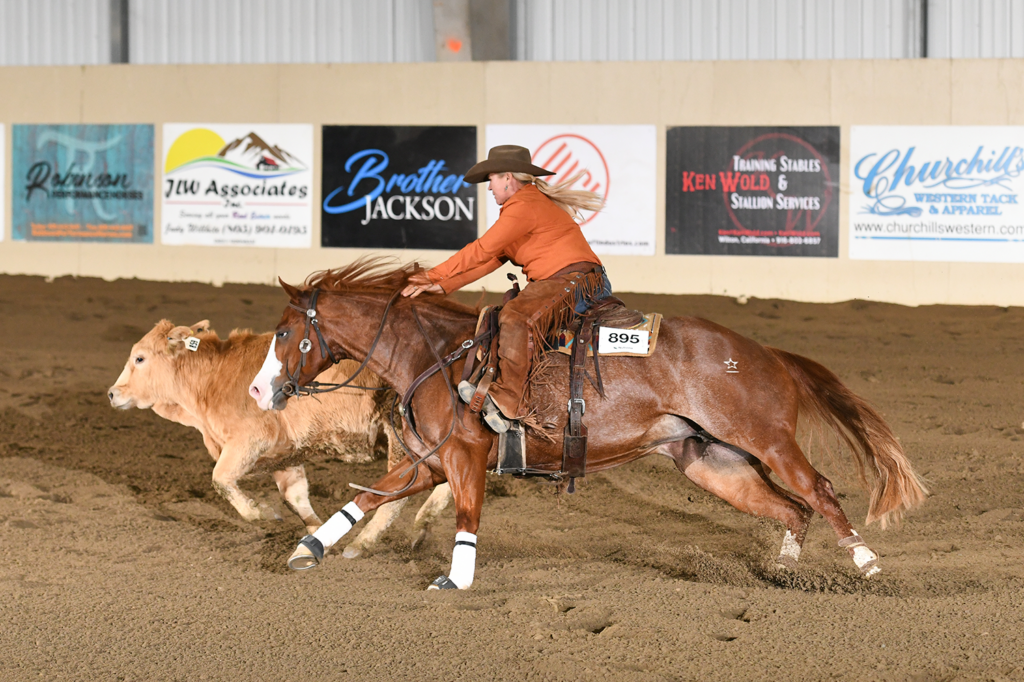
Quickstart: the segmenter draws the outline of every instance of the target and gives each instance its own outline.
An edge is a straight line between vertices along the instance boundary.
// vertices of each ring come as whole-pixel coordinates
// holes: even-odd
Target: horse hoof
[[[448,576],[440,576],[428,586],[427,590],[460,589]]]
[[[877,562],[878,561],[870,561],[860,568],[863,578],[868,578],[877,574],[881,572],[881,569]]]
[[[780,567],[790,571],[796,571],[799,562],[794,557],[786,555],[781,555],[775,560],[775,564]]]
[[[324,555],[324,548],[322,544],[318,539],[311,535],[307,535],[300,541],[299,545],[289,558],[288,563],[289,568],[296,571],[307,570],[316,567],[320,562]]]
[[[363,551],[363,548],[353,544],[345,548],[342,554],[343,558],[348,559],[354,559],[360,557]]]

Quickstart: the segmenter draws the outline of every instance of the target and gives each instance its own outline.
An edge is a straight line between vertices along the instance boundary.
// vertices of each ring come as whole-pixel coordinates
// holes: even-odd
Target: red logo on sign
[[[585,172],[572,186],[597,193],[607,201],[609,195],[610,177],[608,166],[603,154],[594,142],[580,135],[567,133],[554,136],[541,144],[533,154],[532,159],[535,164],[554,172],[557,178],[567,179],[581,171]],[[589,222],[597,214],[591,214],[584,219],[583,224]]]

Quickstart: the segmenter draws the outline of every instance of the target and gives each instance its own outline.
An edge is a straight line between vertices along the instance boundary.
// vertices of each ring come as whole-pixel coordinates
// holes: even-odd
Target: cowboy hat
[[[467,183],[480,183],[486,181],[491,173],[517,172],[538,176],[554,175],[555,173],[532,164],[530,152],[527,148],[515,145],[501,145],[490,149],[486,160],[476,164],[465,174],[464,179]]]

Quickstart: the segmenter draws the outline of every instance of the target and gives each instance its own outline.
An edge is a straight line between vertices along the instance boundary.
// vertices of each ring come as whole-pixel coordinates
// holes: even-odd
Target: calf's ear
[[[193,334],[193,330],[189,327],[183,326],[176,326],[167,333],[167,348],[172,356],[182,351],[185,347],[184,340]]]
[[[210,331],[210,324],[209,320],[203,320],[190,326],[193,333],[204,333]]]

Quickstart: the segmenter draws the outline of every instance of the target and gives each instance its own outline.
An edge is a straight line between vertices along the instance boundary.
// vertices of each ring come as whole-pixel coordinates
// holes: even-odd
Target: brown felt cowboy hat
[[[527,148],[515,145],[501,145],[490,149],[487,159],[476,164],[465,174],[464,179],[467,183],[480,183],[486,181],[491,173],[517,172],[537,176],[546,176],[556,174],[531,163],[531,154]]]

